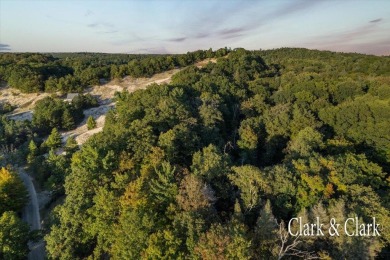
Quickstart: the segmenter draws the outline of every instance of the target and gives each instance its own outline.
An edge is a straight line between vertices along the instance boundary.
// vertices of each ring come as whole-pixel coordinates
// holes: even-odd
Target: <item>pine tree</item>
[[[87,126],[88,130],[94,129],[96,127],[96,123],[95,119],[91,116],[89,116],[87,120]]]
[[[78,146],[78,145],[77,141],[76,141],[74,136],[69,136],[66,142],[65,146],[65,150],[67,153],[71,154],[77,150]]]
[[[38,148],[34,141],[32,140],[31,140],[28,147],[29,152],[27,158],[27,162],[30,164],[32,164],[38,153]]]
[[[75,122],[73,116],[71,114],[68,109],[66,109],[63,114],[62,119],[62,127],[67,130],[71,130],[71,129],[75,128]]]
[[[61,136],[58,131],[57,128],[53,128],[51,132],[51,133],[48,138],[45,142],[45,145],[50,148],[53,149],[57,148],[61,146]]]
[[[270,200],[267,200],[264,206],[261,210],[258,218],[256,224],[253,241],[256,254],[264,256],[265,258],[269,258],[273,257],[273,251],[275,250],[275,246],[277,241],[277,235],[278,225],[276,220],[272,212]]]

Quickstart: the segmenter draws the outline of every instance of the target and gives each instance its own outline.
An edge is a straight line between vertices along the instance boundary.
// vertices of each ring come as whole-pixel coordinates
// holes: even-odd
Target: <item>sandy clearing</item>
[[[135,78],[128,76],[122,79],[115,79],[101,85],[92,87],[85,90],[84,93],[88,93],[98,98],[100,106],[88,109],[84,111],[85,118],[74,130],[63,132],[61,133],[64,143],[69,136],[74,136],[78,144],[81,145],[91,136],[96,133],[102,131],[104,124],[107,111],[114,108],[115,104],[113,100],[115,93],[124,91],[133,92],[140,89],[145,89],[152,84],[169,84],[173,75],[182,70],[177,68],[164,72],[156,74],[148,78]],[[29,94],[21,93],[18,89],[10,88],[5,82],[1,82],[0,89],[0,102],[8,102],[17,108],[8,115],[11,119],[18,120],[32,120],[32,111],[37,101],[51,95],[50,93],[33,93]],[[90,115],[97,121],[97,127],[94,129],[88,130],[86,124],[87,119]],[[215,63],[217,59],[206,59],[193,65],[200,68],[211,62]],[[55,93],[59,96],[61,93]]]
[[[95,86],[89,89],[85,92],[98,97],[100,101],[106,104],[110,102],[114,96],[115,92],[120,92],[124,90],[131,92],[140,89],[145,89],[149,85],[154,83],[161,84],[165,83],[169,83],[173,75],[180,71],[180,69],[175,69],[164,72],[156,74],[149,78],[135,78],[128,76],[122,79],[115,79],[105,84],[99,86]]]
[[[85,91],[99,99],[100,106],[95,108],[91,108],[84,111],[85,118],[78,126],[76,129],[62,133],[63,142],[65,142],[69,136],[74,136],[77,143],[81,146],[91,136],[103,130],[103,128],[105,121],[105,115],[107,111],[115,107],[115,103],[113,102],[113,98],[116,92],[120,92],[126,90],[129,92],[133,92],[140,89],[145,89],[152,84],[159,84],[170,83],[172,76],[181,70],[179,69],[175,69],[157,74],[149,78],[138,78],[126,77],[121,80],[114,80],[100,86],[95,86]],[[91,115],[96,121],[97,127],[88,131],[86,124],[87,119]]]
[[[82,145],[90,136],[103,130],[103,128],[107,111],[113,108],[114,107],[113,103],[108,105],[103,105],[98,107],[85,110],[84,113],[85,117],[83,121],[79,124],[77,128],[70,131],[65,132],[61,133],[63,141],[64,143],[70,136],[74,136],[76,141],[79,145]],[[96,128],[89,130],[88,129],[86,123],[87,120],[89,116],[92,116],[96,121]]]
[[[7,102],[11,104],[12,106],[16,106],[16,109],[11,113],[13,114],[17,114],[25,112],[30,110],[34,107],[36,102],[39,100],[51,95],[50,93],[22,93],[18,90],[13,88],[7,87],[4,87],[0,88],[0,102]]]
[[[210,58],[206,59],[202,61],[195,63],[195,67],[196,66],[199,68],[201,68],[211,62],[212,63],[216,63],[217,61],[217,59],[215,58]]]
[[[113,98],[116,92],[120,92],[126,90],[129,92],[133,92],[139,89],[145,89],[150,85],[155,83],[158,84],[169,83],[173,75],[180,71],[180,69],[175,69],[157,74],[149,78],[138,78],[126,77],[120,80],[113,80],[102,85],[89,88],[83,93],[88,93],[98,98],[100,106],[84,110],[85,119],[74,130],[63,132],[61,133],[64,143],[69,136],[74,136],[79,145],[83,144],[89,137],[98,132],[102,131],[104,125],[106,112],[115,107],[115,104]],[[8,115],[10,119],[17,120],[32,120],[33,109],[37,101],[51,95],[50,93],[34,93],[28,94],[22,93],[18,90],[10,87],[3,82],[0,88],[0,102],[8,102],[17,108]],[[86,123],[88,116],[92,116],[97,121],[97,128],[90,130],[87,129]]]

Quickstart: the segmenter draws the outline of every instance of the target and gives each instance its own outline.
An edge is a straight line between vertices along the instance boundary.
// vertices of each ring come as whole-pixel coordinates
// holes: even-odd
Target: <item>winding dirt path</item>
[[[31,177],[21,168],[18,169],[19,174],[25,185],[28,191],[29,195],[29,201],[25,207],[22,216],[23,220],[29,224],[31,230],[37,230],[41,229],[41,223],[40,218],[39,205],[36,191]],[[45,246],[43,240],[34,243],[29,241],[30,254],[29,252],[28,259],[31,260],[43,260],[45,257]]]

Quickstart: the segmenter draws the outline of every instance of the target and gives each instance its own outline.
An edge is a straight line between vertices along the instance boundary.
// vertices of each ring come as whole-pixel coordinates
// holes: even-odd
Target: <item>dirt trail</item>
[[[29,201],[25,207],[22,216],[23,220],[29,224],[31,230],[37,230],[41,229],[41,225],[39,207],[37,195],[35,188],[33,184],[32,179],[22,168],[18,169],[19,174],[25,185],[28,191],[29,197]],[[30,254],[29,252],[28,259],[31,260],[43,260],[45,257],[45,248],[43,240],[42,240],[35,243],[29,242]]]

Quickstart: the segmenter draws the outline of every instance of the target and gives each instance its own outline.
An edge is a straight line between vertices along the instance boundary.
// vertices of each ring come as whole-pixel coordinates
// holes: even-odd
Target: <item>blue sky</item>
[[[85,52],[136,53],[182,53],[199,49],[230,47],[243,47],[247,49],[267,49],[283,47],[303,47],[313,49],[364,53],[380,55],[390,55],[390,0],[355,1],[339,0],[290,0],[263,1],[248,0],[244,1],[232,0],[164,0],[126,1],[122,0],[102,1],[50,0],[42,1],[0,0],[0,51],[29,52]]]

